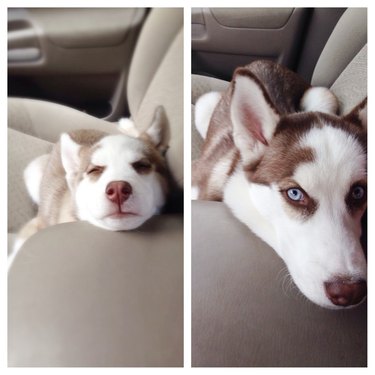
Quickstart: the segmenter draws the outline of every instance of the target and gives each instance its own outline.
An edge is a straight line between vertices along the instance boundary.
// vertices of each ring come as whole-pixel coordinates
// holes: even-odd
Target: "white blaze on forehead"
[[[130,163],[138,160],[144,157],[145,145],[141,140],[124,135],[112,135],[104,138],[98,143],[98,148],[93,154],[91,160],[92,164],[96,165],[105,166],[109,164],[114,160],[120,160],[123,162],[128,162]]]
[[[334,192],[337,193],[345,194],[353,183],[366,177],[366,154],[358,140],[351,134],[341,129],[330,126],[324,126],[321,128],[312,128],[303,138],[300,143],[301,147],[308,147],[312,149],[314,153],[314,161],[310,163],[304,163],[298,166],[294,173],[294,179],[310,194],[318,193],[324,191],[330,195]]]

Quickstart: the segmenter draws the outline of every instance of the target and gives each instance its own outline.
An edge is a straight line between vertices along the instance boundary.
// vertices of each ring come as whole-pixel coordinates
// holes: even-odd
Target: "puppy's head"
[[[332,113],[318,112],[317,103],[326,103],[321,95],[312,103],[313,111],[280,116],[277,109],[277,103],[273,103],[261,83],[247,71],[239,70],[236,74],[232,90],[231,113],[234,141],[240,152],[244,170],[248,183],[248,192],[254,205],[272,227],[275,238],[262,238],[272,245],[285,262],[297,286],[309,299],[323,307],[334,308],[350,307],[358,304],[366,297],[366,259],[360,243],[361,221],[367,202],[367,177],[366,144],[367,100],[363,101],[346,116],[339,117]],[[323,96],[333,95],[326,90],[322,90]]]
[[[87,131],[80,131],[62,135],[60,140],[62,164],[66,172],[67,182],[73,196],[78,218],[82,220],[86,220],[95,225],[110,230],[130,230],[138,227],[153,215],[159,212],[165,202],[167,190],[166,165],[160,150],[164,129],[164,123],[153,122],[147,131],[136,138],[124,134],[108,135],[99,132]]]

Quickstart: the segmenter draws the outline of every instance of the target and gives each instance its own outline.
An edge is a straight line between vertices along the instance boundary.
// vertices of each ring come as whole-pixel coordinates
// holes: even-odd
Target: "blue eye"
[[[304,195],[300,189],[296,188],[292,188],[287,190],[287,194],[288,198],[294,201],[300,201],[304,199]]]
[[[361,186],[354,186],[351,193],[352,198],[356,200],[360,200],[364,197],[365,193],[365,189]]]

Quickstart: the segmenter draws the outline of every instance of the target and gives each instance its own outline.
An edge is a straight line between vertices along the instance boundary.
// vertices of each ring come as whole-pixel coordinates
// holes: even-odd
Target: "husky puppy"
[[[166,163],[162,154],[166,148],[165,139],[166,125],[158,107],[154,119],[147,131],[135,137],[120,133],[113,135],[94,130],[79,130],[62,134],[59,141],[54,146],[50,154],[39,156],[28,165],[24,173],[27,189],[33,201],[38,204],[38,215],[28,222],[20,231],[11,257],[13,258],[22,245],[28,238],[39,230],[55,224],[80,220],[86,220],[92,224],[105,229],[115,231],[130,230],[138,227],[155,214],[159,213],[165,203],[169,187]],[[119,130],[123,131],[121,124]]]
[[[285,262],[294,281],[305,296],[318,305],[329,308],[341,308],[357,305],[365,299],[367,292],[366,259],[360,242],[361,230],[361,219],[367,206],[367,99],[362,100],[351,112],[343,116],[337,116],[338,103],[336,98],[328,89],[310,86],[294,73],[279,65],[268,61],[258,61],[235,71],[232,82],[224,93],[208,93],[201,97],[196,104],[196,126],[205,140],[201,156],[193,165],[192,191],[196,199],[225,201],[235,216],[272,247]]]

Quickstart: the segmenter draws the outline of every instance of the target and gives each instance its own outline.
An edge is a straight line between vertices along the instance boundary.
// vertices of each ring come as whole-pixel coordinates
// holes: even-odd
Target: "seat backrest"
[[[169,148],[166,155],[168,164],[172,174],[179,186],[183,187],[183,8],[156,8],[151,11],[140,34],[130,68],[127,93],[131,116],[140,130],[146,129],[150,124],[156,107],[160,105],[164,107],[169,126],[170,135]]]
[[[338,22],[326,44],[321,54],[315,67],[312,79],[312,85],[330,87],[339,99],[342,114],[347,112],[367,96],[367,8],[348,8],[344,13]]]

